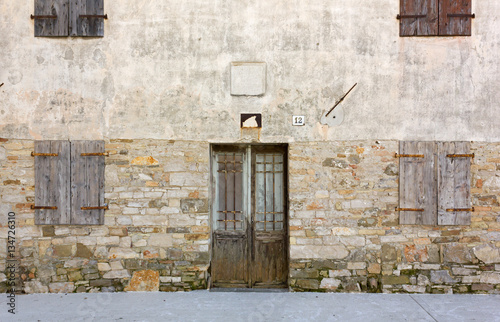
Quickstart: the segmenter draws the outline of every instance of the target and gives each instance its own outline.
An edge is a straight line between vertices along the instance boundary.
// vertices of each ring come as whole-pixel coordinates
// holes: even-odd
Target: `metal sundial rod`
[[[356,82],[349,90],[349,91],[345,93],[342,97],[328,112],[329,113],[326,113],[325,117],[327,117],[344,99],[352,90],[357,84]]]

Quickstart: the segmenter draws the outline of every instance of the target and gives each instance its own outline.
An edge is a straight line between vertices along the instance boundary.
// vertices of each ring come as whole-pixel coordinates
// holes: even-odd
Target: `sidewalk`
[[[50,294],[16,295],[16,315],[8,313],[7,294],[0,294],[0,321],[118,321],[365,321],[496,321],[500,321],[500,295],[419,295],[397,294],[355,294],[333,293],[278,293],[256,292],[211,292],[203,290],[184,293],[108,293]]]

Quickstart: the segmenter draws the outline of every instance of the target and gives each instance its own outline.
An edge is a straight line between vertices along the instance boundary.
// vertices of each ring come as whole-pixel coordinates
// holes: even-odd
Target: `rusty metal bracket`
[[[109,208],[107,204],[105,206],[89,207],[81,207],[81,210],[108,210]]]
[[[45,209],[56,210],[59,209],[55,206],[39,206],[31,205],[31,209]]]
[[[32,19],[56,19],[59,17],[56,15],[35,15],[31,14],[30,17]]]
[[[475,14],[474,13],[472,14],[447,14],[447,17],[451,17],[454,18],[452,17],[463,18],[475,18]]]
[[[79,18],[99,18],[108,19],[108,15],[106,14],[104,15],[79,15]]]
[[[397,158],[423,158],[426,157],[422,154],[400,154],[396,153],[395,156]]]
[[[450,158],[456,158],[467,157],[474,158],[475,156],[475,154],[473,153],[471,154],[447,154],[447,157]]]
[[[102,153],[81,153],[81,156],[104,156],[109,157],[109,152],[106,152]]]
[[[395,210],[398,211],[411,211],[422,212],[425,210],[421,208],[400,208],[396,207]]]
[[[396,17],[398,20],[403,19],[422,18],[424,18],[428,16],[426,15],[402,15],[398,14]]]
[[[473,212],[475,211],[474,207],[470,208],[449,208],[445,210],[448,212]]]
[[[58,153],[39,153],[31,152],[31,156],[33,157],[38,156],[58,156]]]

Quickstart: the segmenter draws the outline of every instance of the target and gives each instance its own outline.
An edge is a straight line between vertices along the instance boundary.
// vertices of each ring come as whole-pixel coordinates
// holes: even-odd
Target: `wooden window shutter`
[[[469,225],[471,222],[470,173],[471,159],[470,154],[470,142],[439,142],[438,147],[438,225]]]
[[[439,11],[439,34],[445,36],[456,36],[460,35],[467,36],[471,36],[471,22],[472,18],[471,13],[471,0],[440,0]]]
[[[104,223],[104,180],[105,172],[104,141],[72,141],[71,146],[71,224],[96,225]]]
[[[104,0],[70,0],[70,36],[77,36],[100,37],[104,36]]]
[[[69,0],[35,0],[34,13],[34,26],[35,36],[39,37],[50,36],[69,36],[68,28],[69,6]]]
[[[399,188],[399,198],[400,224],[414,224],[433,225],[437,224],[437,201],[435,160],[436,156],[436,146],[434,142],[423,142],[401,141],[399,160],[400,165]]]
[[[35,165],[35,223],[40,225],[70,224],[70,145],[69,141],[35,141],[34,149]]]
[[[400,13],[399,17],[400,23],[400,36],[430,36],[438,34],[438,0],[400,0]]]

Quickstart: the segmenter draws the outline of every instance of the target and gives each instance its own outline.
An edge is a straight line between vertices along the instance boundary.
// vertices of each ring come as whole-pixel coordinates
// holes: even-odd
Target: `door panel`
[[[286,146],[250,146],[214,146],[212,163],[213,193],[214,201],[212,209],[213,227],[212,282],[213,287],[257,287],[264,288],[287,287],[288,263],[286,197]]]
[[[214,250],[212,258],[212,273],[214,286],[225,287],[246,287],[248,283],[248,233],[249,227],[246,222],[245,210],[243,209],[244,187],[244,168],[245,154],[240,150],[231,151],[216,153],[213,167],[214,171],[213,175],[215,179],[214,218],[214,232],[213,237],[214,241],[213,246]]]

